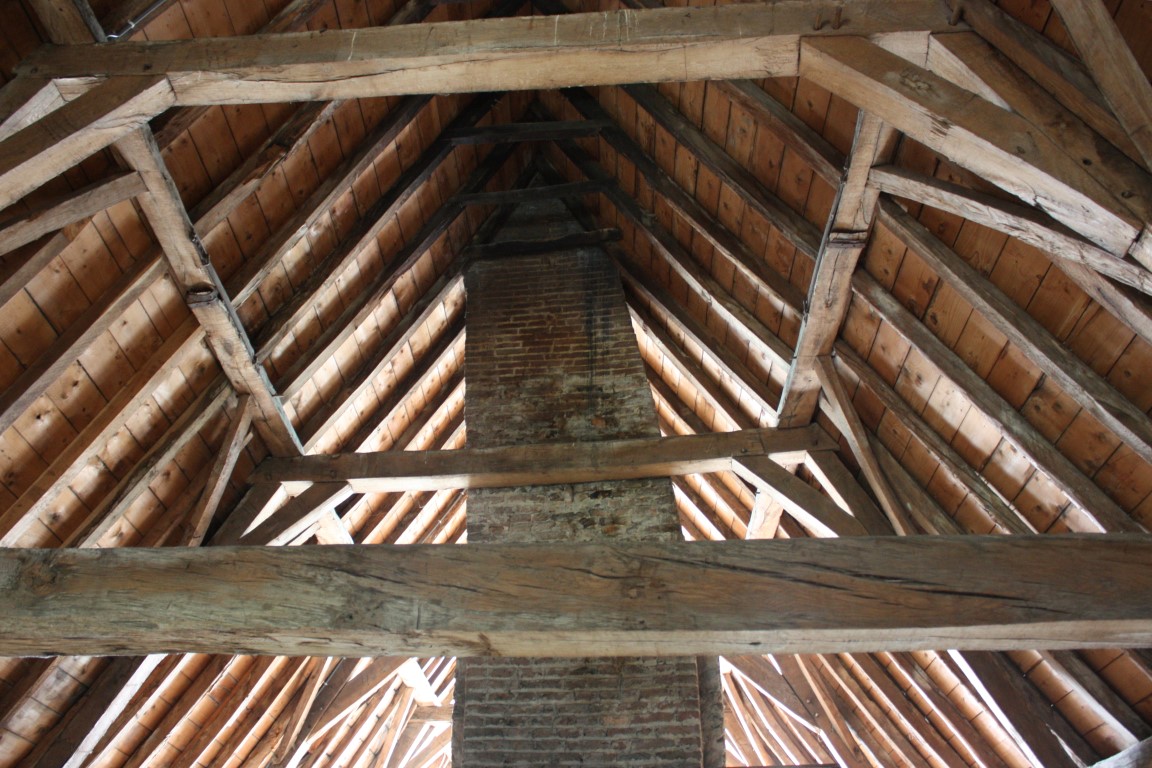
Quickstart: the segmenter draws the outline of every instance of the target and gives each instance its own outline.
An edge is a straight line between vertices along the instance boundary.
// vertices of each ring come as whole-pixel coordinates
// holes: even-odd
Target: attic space
[[[744,3],[646,0],[0,0],[0,768],[1149,768],[1152,758],[1152,6],[1148,0],[780,0]]]

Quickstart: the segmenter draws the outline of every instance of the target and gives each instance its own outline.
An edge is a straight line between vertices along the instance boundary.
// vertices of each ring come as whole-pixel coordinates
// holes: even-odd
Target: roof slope
[[[352,494],[340,484],[318,484],[293,496],[252,476],[269,454],[307,453],[464,447],[463,269],[525,195],[560,195],[619,263],[665,434],[818,424],[840,444],[791,465],[674,478],[687,539],[822,537],[851,533],[1041,533],[1143,530],[1152,515],[1152,325],[1146,255],[1138,238],[1152,192],[1138,104],[1111,107],[1091,78],[1048,3],[969,0],[955,32],[850,46],[825,37],[805,53],[802,76],[574,89],[169,108],[14,203],[5,214],[0,302],[0,545],[18,547],[463,542],[466,495],[458,490]],[[0,660],[0,766],[447,765],[453,661],[190,656]],[[1120,752],[1139,763],[1152,735],[1152,656],[1143,650],[927,652],[730,658],[723,663],[729,760],[735,765],[958,766],[1088,765]],[[616,2],[509,4],[205,0],[92,2],[94,16],[120,39],[159,40],[614,9]],[[5,0],[5,78],[45,41],[76,42],[93,33],[63,2]],[[48,86],[26,74],[2,91],[4,139],[26,120],[78,99],[93,83],[73,78]],[[146,140],[148,131],[235,310],[209,297],[190,312],[183,290],[205,274]],[[1152,9],[1137,0],[1108,4],[1144,73],[1152,69]],[[810,4],[814,28],[852,23],[854,9]],[[148,83],[131,91],[129,103],[161,103]],[[13,193],[36,169],[7,175]]]

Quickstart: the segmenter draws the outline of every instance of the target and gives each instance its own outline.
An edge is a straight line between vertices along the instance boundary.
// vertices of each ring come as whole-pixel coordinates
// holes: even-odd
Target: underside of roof
[[[694,57],[693,14],[659,57],[624,37],[584,58],[563,52],[488,77],[487,61],[509,54],[479,34],[465,44],[441,31],[447,21],[603,12],[603,24],[640,24],[656,0],[159,0],[2,0],[0,119],[0,548],[83,548],[465,543],[466,489],[433,484],[385,490],[334,480],[284,483],[269,459],[356,452],[449,451],[466,448],[463,272],[473,260],[518,252],[601,246],[617,264],[664,436],[808,429],[809,448],[672,478],[686,540],[1145,532],[1152,520],[1152,174],[1152,4],[1139,0],[953,0],[952,7],[930,0],[780,0],[807,25],[790,64],[760,39]],[[450,766],[454,658],[184,655],[0,657],[0,766],[408,766]],[[736,655],[721,658],[727,764],[749,766],[1135,766],[1152,764],[1152,652],[1115,648],[1093,634],[1083,648]],[[292,73],[251,86],[268,38],[237,40],[149,75],[126,50],[140,42],[328,31],[307,39],[341,54],[335,30],[427,25],[430,44],[406,50],[428,84],[369,91],[333,57],[311,81]],[[583,230],[548,242],[490,242],[520,203],[559,198]],[[452,45],[476,73],[426,61]],[[700,79],[699,71],[742,72],[768,79]],[[101,50],[44,47],[108,38]]]

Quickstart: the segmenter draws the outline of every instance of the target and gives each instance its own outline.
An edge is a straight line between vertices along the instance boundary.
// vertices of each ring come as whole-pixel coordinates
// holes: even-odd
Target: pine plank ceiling
[[[1152,519],[1152,289],[1148,103],[1125,73],[1152,70],[1152,9],[1142,0],[1106,2],[1135,59],[1106,38],[1093,38],[1083,62],[1060,18],[1044,0],[965,0],[962,13],[932,6],[938,35],[901,34],[875,40],[815,37],[779,78],[687,82],[662,59],[668,82],[559,91],[567,67],[525,75],[531,89],[482,94],[380,96],[321,89],[341,99],[201,106],[145,76],[94,83],[84,67],[138,74],[130,57],[81,55],[54,72],[43,42],[80,43],[104,32],[116,43],[419,24],[497,16],[647,9],[647,0],[521,3],[323,0],[93,0],[87,19],[71,0],[3,0],[0,172],[7,207],[0,233],[0,545],[7,547],[149,547],[212,544],[456,543],[465,540],[466,493],[458,489],[354,492],[340,483],[286,488],[259,479],[265,457],[357,451],[456,449],[465,446],[462,269],[524,195],[561,195],[618,262],[665,435],[816,425],[831,436],[829,447],[786,460],[673,479],[686,539],[833,537],[842,534],[1001,534],[1143,531]],[[0,659],[0,766],[447,766],[453,661],[190,655]],[[1008,766],[1147,765],[1152,726],[1152,654],[1100,647],[1075,651],[850,653],[725,659],[727,754],[732,765]],[[862,23],[859,4],[799,4],[819,33]],[[1095,2],[1058,1],[1077,33],[1092,28]],[[203,289],[217,274],[230,303]],[[872,17],[898,3],[871,1]]]

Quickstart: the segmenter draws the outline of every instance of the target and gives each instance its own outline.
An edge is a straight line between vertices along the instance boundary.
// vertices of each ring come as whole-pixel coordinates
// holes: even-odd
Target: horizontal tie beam
[[[137,655],[163,652],[298,655],[612,656],[859,652],[880,650],[1129,647],[1149,645],[1152,632],[1152,535],[1127,534],[1102,536],[896,537],[725,542],[407,546],[224,547],[204,549],[0,550],[0,655]]]

